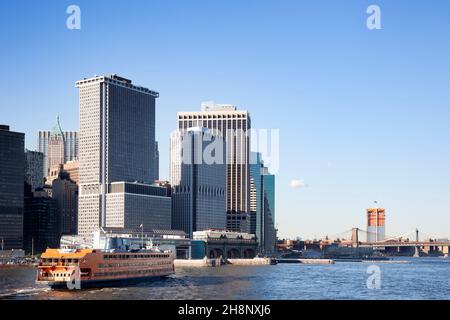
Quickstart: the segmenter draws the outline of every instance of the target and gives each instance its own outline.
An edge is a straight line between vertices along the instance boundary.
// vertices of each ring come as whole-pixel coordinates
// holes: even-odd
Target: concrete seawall
[[[208,259],[204,258],[206,259],[191,260],[177,259],[174,260],[174,264],[176,268],[179,267],[212,267],[221,266],[222,264],[222,260],[220,259]]]
[[[255,258],[253,259],[227,259],[227,263],[231,264],[232,265],[269,265],[273,264],[274,260],[270,258]]]
[[[330,259],[277,259],[277,262],[280,263],[289,263],[308,264],[316,264],[314,265],[321,264],[335,264],[335,261]]]
[[[228,259],[224,261],[219,258],[217,259],[211,259],[203,258],[205,259],[190,260],[186,260],[178,259],[174,260],[174,264],[176,268],[181,268],[186,267],[184,268],[195,267],[216,267],[221,266],[226,264],[240,266],[248,266],[265,265],[269,265],[277,263],[274,259],[268,258],[241,259]]]

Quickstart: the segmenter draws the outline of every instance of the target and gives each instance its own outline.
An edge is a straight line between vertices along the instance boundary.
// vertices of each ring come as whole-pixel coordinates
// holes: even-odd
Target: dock
[[[214,259],[209,259],[206,258],[202,259],[176,259],[174,260],[174,264],[176,268],[183,267],[188,267],[186,268],[192,267],[196,268],[201,267],[216,267],[220,266],[224,263],[223,262],[220,258]]]
[[[322,265],[335,264],[335,260],[329,259],[276,259],[277,261],[277,263],[292,263],[303,264],[318,265]]]
[[[276,264],[276,260],[271,258],[255,258],[251,259],[228,259],[225,261],[229,264],[234,265],[239,265],[243,266],[245,265],[249,266],[262,265],[271,265]]]
[[[264,258],[242,259],[229,259],[223,260],[219,258],[213,259],[203,258],[205,259],[178,259],[174,260],[174,264],[176,268],[183,268],[195,267],[193,268],[202,267],[217,267],[225,265],[246,266],[272,265],[276,264],[276,260],[271,258]]]

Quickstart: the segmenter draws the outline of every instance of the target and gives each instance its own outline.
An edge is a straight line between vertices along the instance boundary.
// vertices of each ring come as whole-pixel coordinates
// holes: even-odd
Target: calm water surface
[[[243,299],[399,299],[450,299],[450,259],[436,258],[424,258],[414,259],[402,258],[410,263],[377,263],[381,270],[381,290],[371,290],[367,288],[367,268],[374,263],[355,263],[339,262],[334,265],[316,265],[282,264],[274,266],[224,266],[216,268],[188,269],[178,269],[176,275],[161,280],[125,287],[80,290],[76,291],[55,291],[34,283],[35,270],[30,268],[0,270],[0,299],[168,299],[224,299],[228,300]]]

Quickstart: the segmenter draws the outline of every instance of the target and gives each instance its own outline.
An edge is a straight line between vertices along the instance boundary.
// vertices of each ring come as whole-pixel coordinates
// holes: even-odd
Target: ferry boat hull
[[[151,276],[149,277],[142,277],[122,279],[96,280],[84,280],[80,282],[80,289],[86,289],[111,287],[137,285],[151,282],[156,281],[160,281],[165,279],[170,276]],[[65,290],[69,289],[67,282],[63,281],[35,281],[41,285],[46,285],[52,289],[59,290]],[[75,285],[72,282],[74,289],[77,289]]]
[[[53,249],[49,249],[41,255],[42,260],[38,267],[36,282],[57,289],[81,289],[85,288],[127,285],[146,282],[163,278],[174,274],[174,259],[172,253],[168,252],[153,252],[148,251],[128,252],[111,252],[99,250],[83,249],[68,251]]]

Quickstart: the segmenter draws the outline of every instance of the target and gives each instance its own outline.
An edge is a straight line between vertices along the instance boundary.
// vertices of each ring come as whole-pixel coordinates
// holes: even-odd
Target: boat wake
[[[47,292],[52,289],[48,288],[37,288],[29,287],[31,288],[14,289],[4,292],[0,292],[0,300],[13,299],[20,298],[37,295],[38,294]]]

